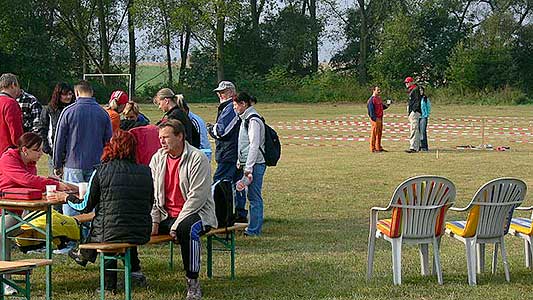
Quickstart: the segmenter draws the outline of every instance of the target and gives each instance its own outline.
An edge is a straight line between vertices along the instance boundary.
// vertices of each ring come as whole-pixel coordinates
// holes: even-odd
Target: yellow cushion
[[[532,235],[533,231],[532,226],[531,227],[532,220],[531,219],[523,218],[512,218],[510,227],[517,232],[528,235]]]

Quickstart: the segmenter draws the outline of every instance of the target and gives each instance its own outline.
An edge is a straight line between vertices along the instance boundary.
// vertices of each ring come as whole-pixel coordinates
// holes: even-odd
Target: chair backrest
[[[465,237],[471,237],[475,234],[477,238],[492,238],[502,236],[507,232],[514,208],[519,206],[523,201],[525,197],[527,189],[526,185],[522,180],[514,178],[499,178],[490,181],[482,186],[475,194],[470,204],[471,209],[465,225]]]
[[[399,237],[400,235],[404,238],[413,239],[420,239],[441,236],[444,232],[444,222],[446,213],[449,207],[451,207],[455,201],[456,191],[455,185],[449,180],[443,177],[425,175],[408,179],[399,185],[396,189],[391,199],[389,206],[393,208],[391,224],[391,232],[394,237]]]

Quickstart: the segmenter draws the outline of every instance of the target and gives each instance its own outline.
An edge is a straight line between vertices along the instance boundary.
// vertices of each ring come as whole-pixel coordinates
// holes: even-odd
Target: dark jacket
[[[150,121],[147,117],[140,113],[137,119],[138,120],[132,120],[124,119],[120,120],[120,129],[127,131],[133,128],[149,125]]]
[[[154,191],[150,168],[146,166],[139,165],[129,160],[120,160],[116,159],[101,165],[93,172],[84,199],[78,199],[72,195],[67,198],[69,204],[72,208],[85,213],[95,210],[95,216],[92,222],[89,242],[123,242],[137,244],[143,244],[149,241],[151,230],[151,218],[150,213],[153,203]]]
[[[65,106],[58,103],[58,108],[55,110],[49,106],[45,106],[42,111],[39,121],[38,129],[38,133],[43,140],[43,152],[51,156],[52,156],[53,152],[53,146],[57,127],[59,118],[60,115]]]
[[[418,87],[419,86],[414,86],[414,88],[410,89],[409,93],[408,108],[408,114],[409,114],[414,111],[415,112],[421,113],[421,98],[420,91]]]
[[[207,129],[209,133],[215,140],[216,149],[215,152],[215,159],[217,163],[228,162],[233,163],[237,163],[237,154],[239,130],[241,121],[233,107],[232,101],[231,99],[222,103],[218,106],[218,110],[216,122],[213,126]]]
[[[170,110],[166,113],[161,121],[168,119],[172,119],[179,120],[185,127],[186,136],[186,140],[193,146],[199,149],[200,147],[200,135],[198,131],[194,128],[188,116],[177,106],[175,106]]]

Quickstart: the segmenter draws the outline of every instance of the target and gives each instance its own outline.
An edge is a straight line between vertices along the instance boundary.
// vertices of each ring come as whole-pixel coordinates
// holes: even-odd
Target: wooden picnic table
[[[45,235],[45,249],[46,247],[45,258],[48,260],[52,260],[52,238],[52,222],[51,211],[53,205],[65,203],[59,199],[57,200],[48,200],[44,194],[42,199],[36,200],[0,199],[1,218],[2,230],[2,244],[3,246],[1,250],[2,260],[6,261],[7,255],[7,247],[6,243],[8,238],[7,234],[19,228],[22,224],[27,224],[37,231]],[[46,299],[48,300],[52,299],[52,264],[46,264]],[[43,215],[46,215],[46,226],[45,231],[30,224],[31,221]],[[5,227],[5,215],[10,215],[18,221],[17,224],[9,228]],[[27,210],[32,212],[23,219],[23,218],[12,211],[19,211],[22,210]]]

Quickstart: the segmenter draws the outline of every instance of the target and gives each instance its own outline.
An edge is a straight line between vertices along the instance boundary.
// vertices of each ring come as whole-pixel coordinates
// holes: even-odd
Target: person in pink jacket
[[[56,185],[57,190],[67,190],[71,188],[69,185],[62,183],[57,180],[37,175],[37,171],[36,164],[43,154],[42,148],[43,140],[37,133],[29,132],[22,135],[18,140],[18,148],[10,149],[3,153],[0,159],[0,192],[8,188],[29,188],[38,189],[45,193],[47,185]],[[17,223],[16,219],[10,216],[6,216],[5,225],[9,228]],[[8,238],[7,253],[6,261],[11,259],[11,246]],[[5,291],[6,294],[13,294],[13,290],[6,286]]]

